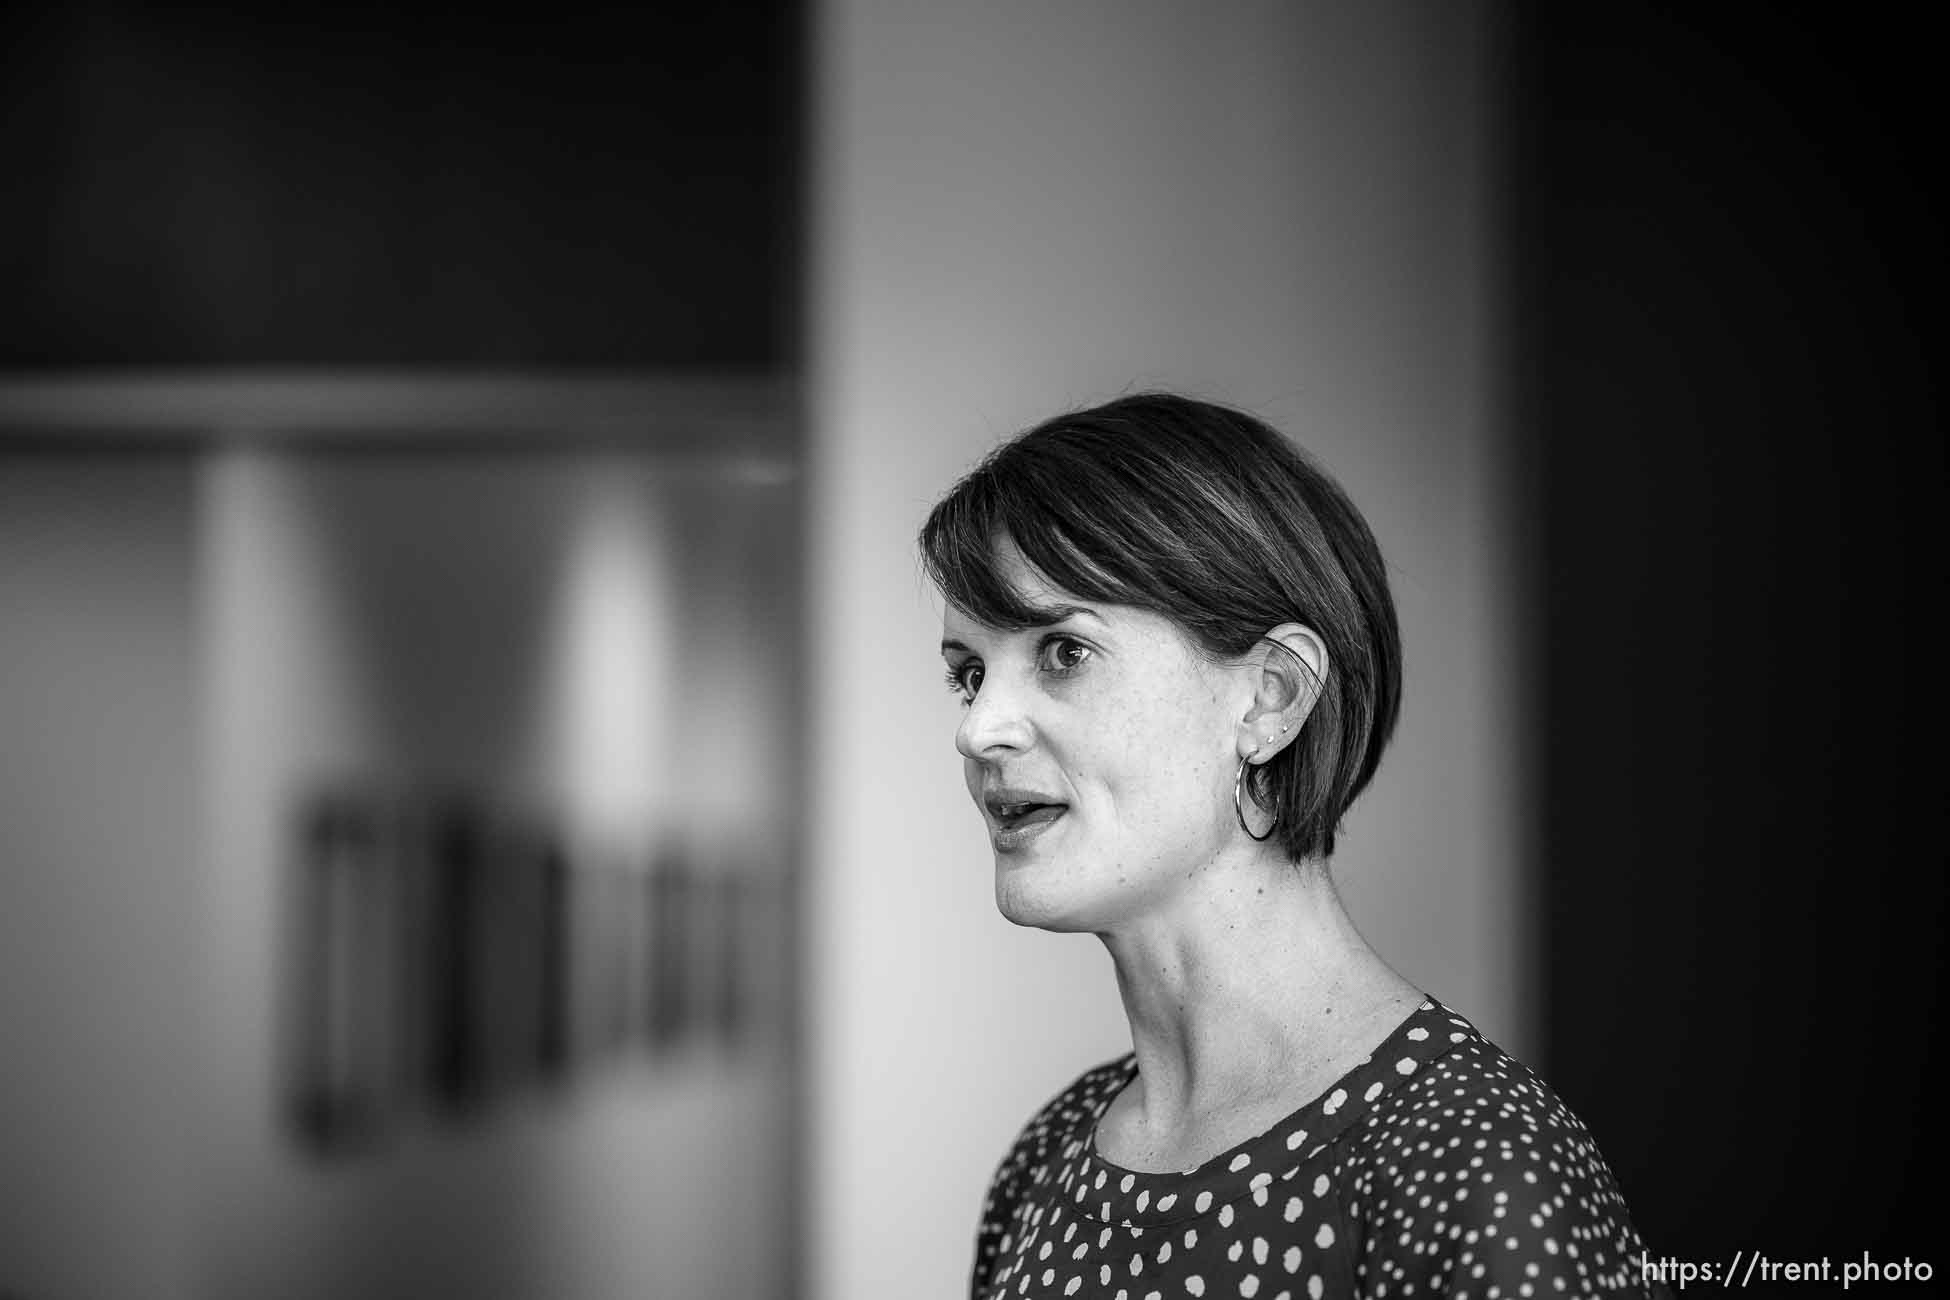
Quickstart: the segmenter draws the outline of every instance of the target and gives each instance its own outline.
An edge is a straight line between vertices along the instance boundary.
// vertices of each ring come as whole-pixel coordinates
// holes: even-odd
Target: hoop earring
[[[1242,756],[1236,777],[1233,798],[1236,816],[1243,831],[1256,842],[1263,842],[1271,837],[1278,820],[1277,815],[1264,834],[1253,834],[1243,812],[1242,794],[1244,773],[1248,765],[1248,759]]]

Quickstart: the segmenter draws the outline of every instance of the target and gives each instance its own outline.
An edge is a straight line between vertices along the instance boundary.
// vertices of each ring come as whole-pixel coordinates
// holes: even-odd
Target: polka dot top
[[[984,1207],[971,1290],[973,1300],[1068,1298],[1107,1300],[1451,1296],[1490,1299],[1603,1294],[1666,1295],[1642,1279],[1643,1247],[1608,1168],[1584,1126],[1540,1080],[1443,1005],[1428,999],[1357,1067],[1273,1128],[1184,1173],[1140,1173],[1115,1166],[1095,1153],[1096,1126],[1114,1098],[1138,1073],[1132,1054],[1086,1073],[1034,1117],[996,1173]]]

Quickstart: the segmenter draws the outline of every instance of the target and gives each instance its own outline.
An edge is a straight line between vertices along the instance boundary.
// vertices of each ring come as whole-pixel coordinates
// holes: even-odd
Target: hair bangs
[[[1003,530],[1001,500],[986,463],[963,478],[929,515],[920,537],[924,567],[946,602],[986,626],[1016,628],[1034,625],[1036,611],[1002,574],[998,540]]]
[[[1021,511],[1005,531],[1026,564],[1055,588],[1086,600],[1147,607],[1154,603],[1143,589],[1115,570],[1107,561],[1116,558],[1090,543],[1096,541],[1094,521],[1084,517],[1069,523],[1053,509]]]
[[[1049,490],[1055,487],[1014,460],[997,455],[966,476],[932,512],[920,536],[924,568],[947,602],[980,624],[1014,631],[1059,622],[1065,610],[1032,601],[1003,571],[1005,546],[1011,546],[1026,564],[1052,586],[1080,598],[1118,603],[1144,603],[1140,590],[1098,560],[1065,523],[1062,496]]]

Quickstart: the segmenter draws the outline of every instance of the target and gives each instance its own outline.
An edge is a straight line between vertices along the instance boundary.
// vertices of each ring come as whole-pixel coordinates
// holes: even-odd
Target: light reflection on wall
[[[575,486],[573,534],[563,555],[557,607],[549,612],[550,639],[543,671],[547,760],[572,823],[580,833],[597,836],[624,850],[640,848],[655,831],[661,804],[668,800],[667,756],[675,749],[668,700],[675,663],[668,643],[682,615],[671,604],[666,548],[638,477],[642,466],[605,460],[588,466]]]

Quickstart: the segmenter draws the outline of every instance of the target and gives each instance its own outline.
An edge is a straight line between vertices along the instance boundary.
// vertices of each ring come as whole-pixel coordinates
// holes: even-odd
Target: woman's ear
[[[1310,628],[1298,623],[1284,623],[1268,631],[1249,653],[1248,666],[1255,676],[1256,686],[1253,702],[1241,723],[1239,745],[1241,757],[1258,764],[1267,761],[1295,739],[1321,695],[1330,664],[1324,640]]]

